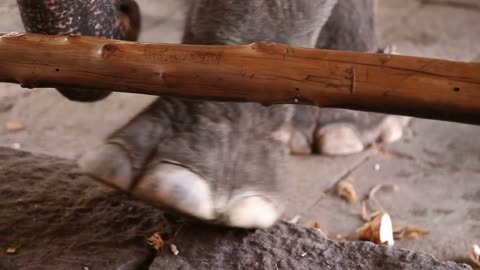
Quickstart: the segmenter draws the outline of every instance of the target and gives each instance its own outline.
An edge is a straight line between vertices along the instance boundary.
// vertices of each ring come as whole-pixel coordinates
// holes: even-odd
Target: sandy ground
[[[474,243],[480,243],[480,146],[478,142],[480,127],[453,123],[416,119],[412,126],[412,135],[402,141],[386,147],[374,148],[357,155],[339,158],[330,158],[318,156],[302,157],[292,157],[290,166],[296,177],[289,187],[289,207],[286,218],[301,216],[299,224],[309,226],[315,222],[322,223],[331,237],[351,235],[362,223],[359,218],[360,204],[351,205],[333,196],[332,189],[338,181],[348,178],[352,181],[361,196],[365,196],[372,187],[378,184],[396,184],[400,189],[395,192],[385,191],[379,193],[378,198],[385,209],[390,212],[396,225],[419,225],[429,230],[429,234],[416,240],[397,240],[397,246],[428,252],[442,260],[468,261],[468,249]],[[63,98],[52,89],[25,90],[15,85],[0,84],[0,145],[72,159],[96,144],[152,101],[153,97],[118,93],[101,102],[90,104],[73,103]],[[480,7],[478,0],[380,0],[378,23],[383,43],[397,45],[401,54],[434,57],[462,61],[480,59]],[[179,42],[184,16],[184,6],[181,0],[140,0],[144,16],[144,29],[140,41],[157,42]],[[23,31],[14,0],[5,0],[0,3],[0,31]],[[7,123],[17,123],[23,126],[22,130],[13,132],[6,128]]]

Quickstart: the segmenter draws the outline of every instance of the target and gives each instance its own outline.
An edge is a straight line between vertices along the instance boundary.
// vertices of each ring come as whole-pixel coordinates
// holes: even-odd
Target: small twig
[[[369,200],[375,203],[378,211],[385,211],[384,209],[375,197],[375,195],[379,190],[384,189],[390,189],[394,191],[396,191],[400,188],[397,185],[393,184],[381,184],[374,186],[370,191],[366,199],[367,201]]]
[[[366,207],[366,203],[367,202],[363,201],[362,202],[361,214],[362,220],[367,221],[369,221],[369,217],[367,208]]]
[[[367,208],[366,201],[365,199],[363,202],[362,200],[362,205],[361,214],[362,220],[364,220],[366,222],[370,221],[371,219],[381,213],[381,212],[383,212],[378,210],[371,213],[370,214]]]

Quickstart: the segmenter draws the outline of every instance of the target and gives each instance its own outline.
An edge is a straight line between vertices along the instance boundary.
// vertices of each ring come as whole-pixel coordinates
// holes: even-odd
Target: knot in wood
[[[290,49],[290,46],[283,44],[265,41],[260,41],[262,42],[256,42],[252,44],[251,43],[251,48],[254,50],[265,53],[272,54],[280,55],[284,57],[285,55],[289,53]]]
[[[114,45],[109,43],[104,45],[103,45],[100,51],[100,52],[102,59],[108,59],[119,49]]]

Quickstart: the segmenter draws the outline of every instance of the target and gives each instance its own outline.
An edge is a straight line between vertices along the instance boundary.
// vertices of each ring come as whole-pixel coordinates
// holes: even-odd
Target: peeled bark
[[[390,113],[476,124],[480,124],[480,63],[464,63],[418,57],[298,48],[280,44],[261,42],[248,45],[230,46],[155,44],[146,44],[79,36],[49,36],[19,33],[0,34],[0,81],[18,83],[27,88],[56,87],[76,87],[158,95],[168,95],[217,100],[260,102],[265,105],[281,103],[304,104]]]

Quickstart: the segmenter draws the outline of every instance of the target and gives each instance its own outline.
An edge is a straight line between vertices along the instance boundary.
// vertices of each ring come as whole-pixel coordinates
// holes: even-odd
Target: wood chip
[[[346,180],[341,180],[337,185],[337,189],[336,191],[337,195],[345,200],[350,203],[355,203],[358,201],[358,197],[353,185],[354,184],[352,184]]]
[[[176,256],[179,254],[179,251],[177,247],[175,246],[177,245],[171,244],[170,245],[170,249],[172,253]]]
[[[158,251],[162,249],[164,247],[165,243],[163,239],[159,233],[157,232],[154,233],[154,234],[147,239],[149,245],[151,245],[154,249]]]
[[[357,236],[358,240],[370,241],[381,245],[388,246],[392,246],[394,243],[392,221],[388,213],[383,212],[379,214],[374,217],[368,222],[361,227]]]
[[[8,247],[6,250],[6,254],[10,254],[11,255],[16,254],[17,250],[17,248],[15,247]]]
[[[470,257],[473,263],[475,263],[479,268],[480,266],[480,246],[475,244],[475,245],[472,246],[470,254]]]
[[[23,130],[25,128],[23,124],[16,122],[7,122],[5,125],[7,131],[14,132]]]

